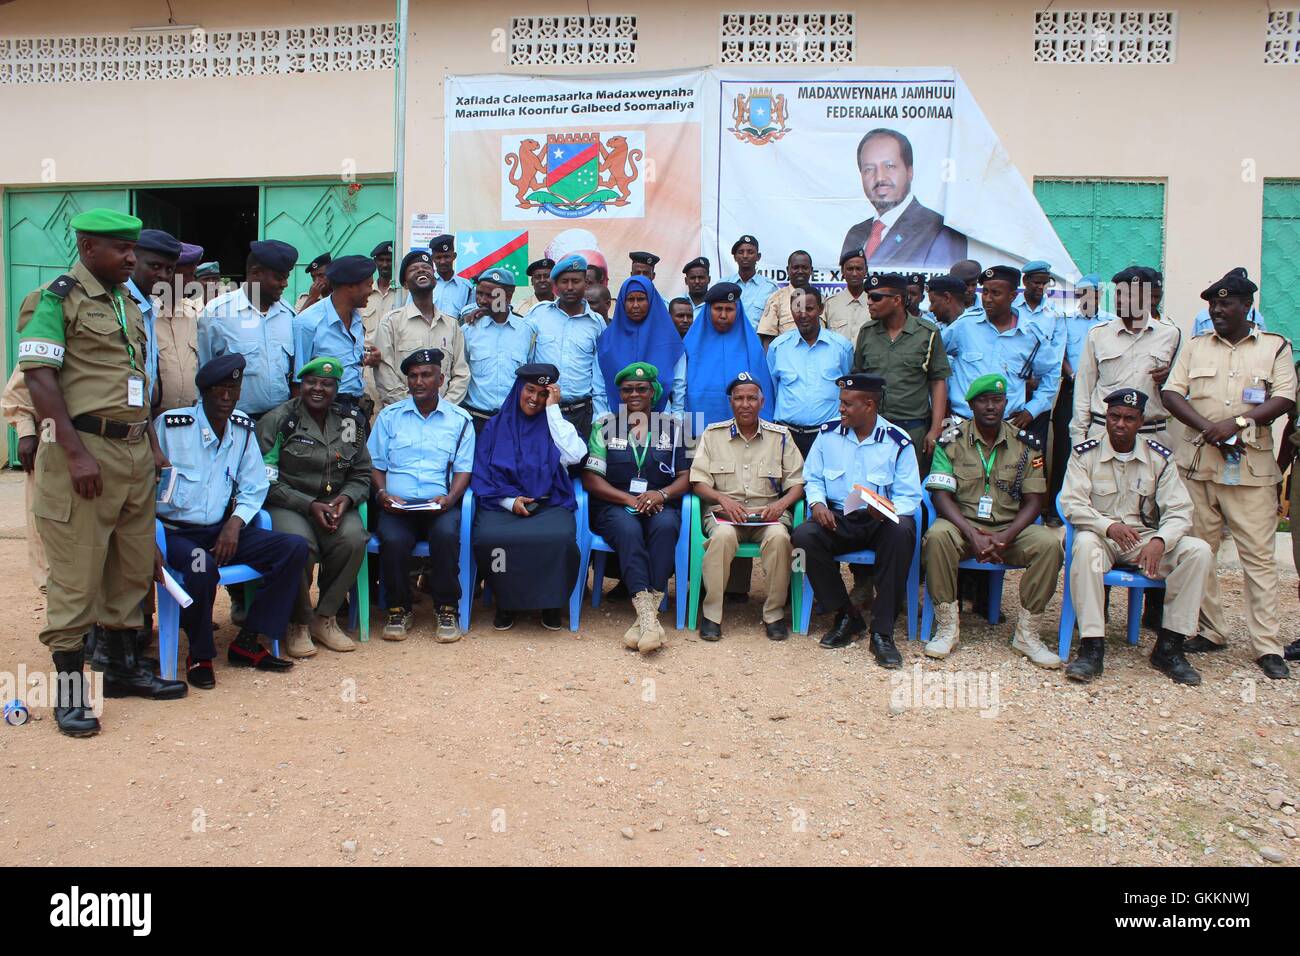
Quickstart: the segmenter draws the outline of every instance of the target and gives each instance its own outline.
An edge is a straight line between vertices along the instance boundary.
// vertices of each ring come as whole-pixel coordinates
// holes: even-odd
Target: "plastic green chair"
[[[684,505],[690,509],[690,576],[688,629],[697,629],[701,590],[702,567],[706,538],[702,530],[702,502],[693,494]],[[756,559],[760,557],[760,544],[747,542],[738,544],[736,557]],[[794,589],[792,576],[790,605],[794,621],[798,621],[802,606],[802,589]],[[803,522],[805,503],[801,500],[795,505],[793,522],[795,526]]]

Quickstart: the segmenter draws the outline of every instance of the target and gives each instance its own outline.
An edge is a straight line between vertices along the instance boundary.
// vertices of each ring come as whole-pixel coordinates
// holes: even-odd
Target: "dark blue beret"
[[[1139,412],[1143,412],[1148,400],[1148,396],[1140,390],[1129,387],[1116,390],[1107,395],[1103,400],[1106,406],[1122,405],[1134,408]]]
[[[905,294],[908,283],[908,277],[902,274],[894,273],[882,273],[869,276],[866,282],[866,289],[871,290],[890,290]]]
[[[530,277],[536,270],[543,270],[549,275],[550,270],[556,265],[555,260],[544,257],[529,264],[526,271]]]
[[[333,260],[326,268],[326,275],[331,285],[336,286],[354,284],[363,282],[374,274],[376,266],[373,259],[365,256],[355,255],[349,255]]]
[[[379,243],[372,249],[369,255],[372,258],[385,254],[391,255],[393,250],[393,243],[390,239]]]
[[[287,273],[291,272],[295,265],[298,255],[297,249],[288,243],[280,240],[260,240],[250,243],[250,252],[255,261],[262,266],[276,272]]]
[[[417,262],[422,262],[428,264],[432,264],[432,255],[427,249],[414,249],[406,254],[401,261],[398,273],[399,284],[404,285],[407,271],[410,266]]]
[[[329,264],[332,260],[332,255],[327,252],[319,255],[304,267],[304,272],[309,274],[315,269]]]
[[[852,373],[835,380],[838,388],[868,393],[883,394],[885,389],[885,379],[880,376],[863,373]]]
[[[455,237],[450,234],[442,234],[432,239],[430,243],[430,250],[433,252],[455,252]]]
[[[547,386],[554,384],[558,381],[560,374],[556,366],[546,363],[528,363],[517,367],[516,376],[525,382],[536,385]]]
[[[952,275],[940,275],[931,278],[928,283],[929,294],[940,293],[946,293],[959,296],[964,296],[966,292],[966,285],[964,281]]]
[[[994,265],[982,271],[979,278],[980,284],[993,280],[1004,280],[1009,282],[1014,286],[1018,286],[1021,279],[1021,274],[1019,270],[1013,267],[1005,265]]]
[[[1243,297],[1251,297],[1258,289],[1257,285],[1249,279],[1245,268],[1239,267],[1230,271],[1221,279],[1202,292],[1199,296],[1204,300],[1209,301],[1234,296]]]
[[[728,282],[719,282],[711,286],[707,291],[704,298],[705,304],[711,304],[719,302],[734,302],[739,300],[741,296],[741,289],[737,284]]]
[[[629,259],[635,263],[648,265],[653,267],[660,261],[660,257],[652,253],[641,251],[629,252]]]
[[[411,368],[420,365],[435,365],[441,367],[444,356],[443,350],[433,348],[423,348],[410,353],[400,364],[400,369],[403,374],[407,374]]]
[[[173,258],[178,258],[182,251],[182,245],[180,241],[165,231],[156,229],[142,229],[136,244],[136,249],[155,252]]]
[[[199,368],[195,378],[195,383],[198,390],[202,392],[215,385],[228,380],[240,381],[247,363],[242,353],[227,353],[212,359]]]
[[[741,244],[749,244],[758,249],[758,240],[752,235],[745,234],[738,238],[733,244],[730,251],[734,255]]]
[[[685,265],[682,270],[683,274],[694,268],[703,268],[707,272],[711,271],[710,262],[706,257],[701,256],[692,260]]]
[[[861,258],[866,262],[866,257],[865,250],[861,247],[846,250],[840,255],[839,264],[842,266],[849,260],[853,258]]]

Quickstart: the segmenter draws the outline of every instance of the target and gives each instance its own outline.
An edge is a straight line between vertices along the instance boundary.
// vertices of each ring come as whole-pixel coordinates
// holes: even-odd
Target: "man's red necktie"
[[[872,225],[870,234],[865,249],[866,260],[870,261],[876,252],[882,241],[885,228],[883,222],[877,219]]]

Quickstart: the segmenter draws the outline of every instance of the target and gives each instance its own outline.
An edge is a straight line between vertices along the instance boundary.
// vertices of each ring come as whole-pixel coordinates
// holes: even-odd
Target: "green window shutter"
[[[1261,268],[1259,308],[1270,331],[1280,332],[1292,340],[1294,350],[1300,331],[1300,180],[1265,180],[1263,195]]]
[[[1133,262],[1163,268],[1164,185],[1160,183],[1102,180],[1042,179],[1034,183],[1035,195],[1069,253],[1083,273],[1096,273],[1104,280]]]

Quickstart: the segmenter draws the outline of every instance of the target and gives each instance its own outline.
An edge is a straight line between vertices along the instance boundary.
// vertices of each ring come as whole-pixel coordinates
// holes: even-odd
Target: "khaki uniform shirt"
[[[802,291],[792,286],[787,286],[772,294],[769,298],[757,326],[758,335],[776,336],[796,328],[792,308],[793,296]],[[826,326],[826,316],[822,315],[822,325]]]
[[[823,318],[829,329],[845,337],[851,343],[856,344],[860,329],[870,321],[866,288],[857,298],[853,297],[846,288],[836,292],[825,300]]]
[[[1076,372],[1073,409],[1070,427],[1071,441],[1076,444],[1085,441],[1094,415],[1103,420],[1099,424],[1103,430],[1106,411],[1104,398],[1119,388],[1130,387],[1138,389],[1149,397],[1143,416],[1148,423],[1170,418],[1160,398],[1160,388],[1152,381],[1151,368],[1172,363],[1180,347],[1182,332],[1168,320],[1149,320],[1140,331],[1130,331],[1121,320],[1116,319],[1096,326],[1089,330]]]
[[[526,316],[528,312],[542,301],[534,294],[529,294],[526,298],[521,301],[512,301],[511,308],[518,314],[522,316]]]
[[[380,353],[380,364],[375,370],[381,405],[388,406],[408,397],[406,375],[400,371],[401,362],[414,351],[424,348],[438,348],[445,354],[442,365],[445,380],[439,396],[458,406],[466,396],[470,375],[462,330],[455,317],[448,316],[434,308],[433,322],[425,318],[413,301],[403,307],[392,311],[382,318],[374,334],[374,344]]]
[[[0,414],[8,424],[15,428],[17,438],[34,437],[39,432],[35,409],[21,367],[16,367],[6,385],[0,400]]]
[[[50,367],[59,371],[59,383],[70,418],[90,413],[127,424],[149,420],[151,387],[146,372],[147,336],[143,316],[131,295],[120,285],[116,290],[125,313],[126,335],[115,311],[113,294],[79,260],[67,274],[73,281],[61,301],[42,289],[28,294],[20,306],[18,319],[19,337],[18,360],[20,368]],[[130,403],[131,379],[140,379],[143,396],[139,404]],[[128,354],[128,342],[135,356]]]
[[[163,410],[193,406],[198,400],[195,378],[198,367],[197,329],[203,304],[196,299],[180,299],[173,314],[160,312],[154,323],[158,346],[159,405]]]
[[[1108,435],[1075,445],[1070,457],[1060,499],[1060,512],[1076,529],[1089,530],[1104,538],[1109,527],[1116,521],[1138,531],[1143,543],[1156,535],[1163,540],[1167,551],[1171,551],[1192,528],[1192,501],[1173,461],[1173,452],[1159,443],[1138,435],[1131,459],[1122,460],[1112,446]]]
[[[925,320],[908,315],[897,339],[891,340],[884,324],[872,321],[861,327],[855,348],[853,369],[885,378],[885,391],[880,413],[893,424],[930,419],[930,386],[934,381],[947,380],[951,375],[951,368],[939,329]]]
[[[803,460],[788,430],[783,426],[760,420],[758,432],[752,440],[746,440],[735,424],[734,418],[712,424],[702,433],[690,470],[690,481],[707,484],[718,492],[734,498],[749,510],[758,511],[780,498],[791,486],[803,484]]]
[[[1255,409],[1259,403],[1246,390],[1261,389],[1264,399],[1276,396],[1295,397],[1298,379],[1291,362],[1291,347],[1286,337],[1252,327],[1248,335],[1234,346],[1212,332],[1191,338],[1181,349],[1164,389],[1185,396],[1196,412],[1213,422],[1233,418]],[[1238,434],[1238,444],[1243,448],[1238,485],[1248,486],[1274,485],[1282,479],[1274,457],[1272,428],[1251,424]],[[1217,448],[1195,443],[1196,436],[1191,434],[1175,448],[1175,458],[1185,478],[1222,483],[1225,457]]]
[[[1022,493],[1045,494],[1047,490],[1041,446],[1027,431],[1019,430],[1008,422],[1001,423],[999,434],[991,449],[982,439],[973,420],[966,420],[940,437],[925,485],[926,489],[952,492],[962,515],[968,520],[982,526],[1004,527],[1009,524],[1020,510]],[[991,517],[979,518],[979,501],[987,492],[992,500]],[[992,463],[986,487],[985,459]]]
[[[376,284],[369,297],[365,306],[360,310],[364,331],[364,341],[366,346],[374,346],[378,325],[385,316],[396,308],[401,288],[392,283],[386,293],[381,293]],[[363,369],[365,392],[375,403],[376,412],[382,405],[382,391],[379,387],[377,377],[377,368],[368,366]]]
[[[365,425],[353,415],[343,416],[332,407],[327,413],[323,430],[298,399],[293,399],[265,414],[257,424],[256,434],[266,465],[270,485],[266,498],[267,506],[284,508],[307,515],[313,502],[331,500],[344,493],[355,506],[367,500],[371,481],[371,459],[365,443]]]

